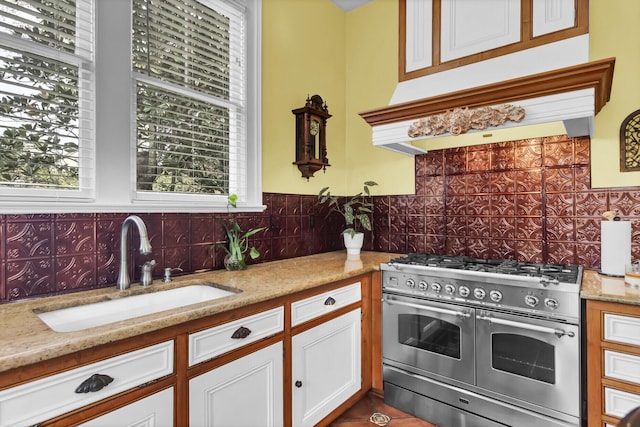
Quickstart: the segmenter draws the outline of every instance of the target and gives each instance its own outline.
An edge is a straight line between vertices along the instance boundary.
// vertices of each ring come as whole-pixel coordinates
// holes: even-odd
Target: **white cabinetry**
[[[147,347],[114,357],[0,391],[0,426],[7,426],[36,424],[141,385],[173,373],[174,341],[169,341]],[[83,391],[78,390],[81,384],[86,384],[87,390]]]
[[[189,427],[252,427],[256,426],[275,427],[283,425],[283,345],[281,341],[241,357],[189,379]],[[245,346],[284,331],[284,308],[280,306],[273,309],[248,316],[201,331],[189,334],[189,365],[192,366]]]
[[[587,305],[587,325],[588,329],[587,345],[588,371],[587,376],[588,390],[587,394],[589,415],[588,422],[589,427],[600,427],[604,425],[616,425],[620,419],[633,409],[640,406],[640,338],[640,306],[588,300]]]
[[[361,388],[361,310],[357,309],[292,337],[293,427],[313,426]]]
[[[189,385],[190,395],[189,410],[191,427],[224,427],[228,426],[241,427],[275,427],[283,425],[283,355],[282,342],[274,344],[191,379]]]
[[[171,427],[174,423],[174,417],[173,404],[174,398],[173,387],[159,392],[92,420],[85,423],[80,424],[80,427],[111,427],[115,426],[126,427]]]

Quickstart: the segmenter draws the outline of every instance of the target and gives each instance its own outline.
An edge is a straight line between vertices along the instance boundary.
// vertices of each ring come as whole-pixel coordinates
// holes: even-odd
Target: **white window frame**
[[[126,212],[227,212],[227,196],[189,195],[178,200],[161,197],[155,200],[136,199],[135,183],[136,173],[135,86],[131,65],[131,0],[97,0],[96,5],[96,37],[95,57],[96,75],[96,114],[95,129],[96,139],[95,198],[86,202],[32,198],[1,203],[0,213],[61,213]],[[247,143],[246,182],[246,193],[238,199],[236,212],[260,212],[266,208],[262,203],[262,156],[261,143],[262,125],[261,66],[262,0],[244,0],[247,23],[247,118],[246,139]]]
[[[14,37],[0,32],[0,43],[14,49],[60,61],[77,66],[79,77],[79,101],[80,107],[78,121],[88,125],[79,127],[78,172],[78,189],[74,190],[49,189],[43,188],[0,187],[0,213],[11,213],[15,211],[22,212],[22,206],[37,206],[60,203],[89,203],[94,201],[95,191],[94,171],[95,167],[95,73],[94,64],[95,52],[94,45],[95,15],[94,0],[78,0],[76,4],[76,13],[83,13],[85,17],[91,15],[77,28],[76,49],[77,53],[73,54],[61,51],[29,41]]]

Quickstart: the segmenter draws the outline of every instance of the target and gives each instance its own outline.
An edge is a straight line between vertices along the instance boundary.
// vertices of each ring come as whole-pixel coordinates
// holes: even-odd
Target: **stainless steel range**
[[[428,254],[410,254],[381,265],[383,284],[383,370],[385,402],[443,427],[481,427],[512,426],[516,427],[579,426],[581,415],[581,345],[579,288],[582,280],[582,267],[569,265],[522,263],[506,260],[489,260]]]

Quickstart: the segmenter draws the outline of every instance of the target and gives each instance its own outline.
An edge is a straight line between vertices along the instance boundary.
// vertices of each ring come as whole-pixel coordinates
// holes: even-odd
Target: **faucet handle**
[[[171,274],[173,271],[177,271],[181,272],[184,271],[183,269],[179,267],[174,268],[166,267],[168,268],[164,268],[164,275],[162,281],[165,282],[170,282],[172,281]]]
[[[147,286],[151,284],[152,284],[153,280],[152,273],[153,266],[155,266],[156,262],[155,260],[151,260],[146,262],[141,266],[141,275],[140,284],[143,286]]]

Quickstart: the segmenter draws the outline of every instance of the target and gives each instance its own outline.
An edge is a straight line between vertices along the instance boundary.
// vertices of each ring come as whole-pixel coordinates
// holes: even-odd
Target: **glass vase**
[[[246,263],[245,263],[243,258],[232,257],[230,254],[226,254],[226,255],[224,259],[224,265],[227,271],[236,271],[246,269]]]

